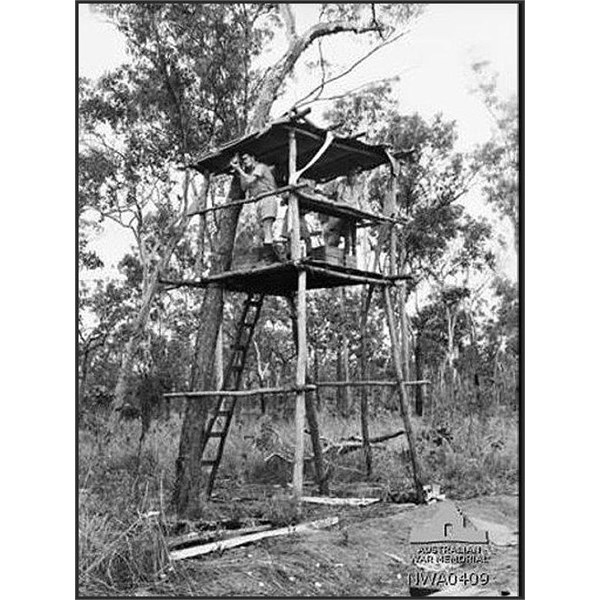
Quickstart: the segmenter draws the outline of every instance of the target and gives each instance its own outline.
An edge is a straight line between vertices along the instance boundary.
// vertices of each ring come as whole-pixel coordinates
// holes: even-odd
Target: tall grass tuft
[[[150,432],[138,455],[139,424],[124,422],[115,426],[81,430],[79,436],[79,585],[82,596],[129,593],[159,578],[168,562],[164,535],[166,528],[164,519],[174,476],[174,463],[180,423],[172,422],[158,424]]]

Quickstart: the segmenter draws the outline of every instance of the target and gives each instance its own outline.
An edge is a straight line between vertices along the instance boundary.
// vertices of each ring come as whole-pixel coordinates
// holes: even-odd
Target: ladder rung
[[[217,462],[213,460],[201,460],[200,463],[201,466],[211,466],[215,464]]]
[[[214,432],[216,431],[212,431],[208,433],[208,437],[211,438],[222,438],[224,434],[224,432],[222,431]]]
[[[218,411],[215,416],[219,417],[222,416],[229,416],[230,412],[231,411]]]

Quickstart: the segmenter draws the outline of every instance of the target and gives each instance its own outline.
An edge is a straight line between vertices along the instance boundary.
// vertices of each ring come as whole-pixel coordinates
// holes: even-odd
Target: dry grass
[[[180,418],[155,424],[147,436],[141,454],[137,455],[139,427],[136,423],[121,423],[112,431],[99,424],[80,432],[79,459],[80,502],[79,507],[79,569],[80,593],[84,596],[130,595],[141,589],[152,589],[159,595],[190,595],[185,566],[175,579],[164,577],[169,565],[165,548],[166,514],[174,480],[174,465],[179,443]],[[518,482],[518,423],[514,412],[485,416],[455,410],[450,415],[438,410],[435,421],[415,420],[416,437],[427,481],[440,483],[450,498],[461,499],[487,494],[515,493]],[[236,502],[206,505],[206,519],[218,519],[225,511],[228,518],[263,518],[277,525],[286,525],[306,519],[288,499],[285,488],[291,477],[290,465],[264,462],[265,451],[258,448],[256,441],[264,430],[265,419],[249,419],[229,437],[218,484],[225,498],[258,483],[279,485],[280,493],[269,493],[255,503]],[[400,436],[374,449],[374,471],[370,481],[365,478],[362,451],[353,452],[335,461],[332,478],[333,487],[347,485],[355,494],[360,483],[375,486],[387,493],[389,498],[401,500],[412,487],[405,439]],[[360,434],[359,415],[344,419],[324,411],[320,416],[321,436],[333,441]],[[292,587],[303,594],[339,594],[352,579],[341,581],[334,571],[322,580],[323,589],[316,589],[305,582],[296,582]],[[269,583],[264,592],[274,594],[290,583],[288,572],[280,572],[271,564],[257,569],[256,576]],[[371,435],[376,436],[403,428],[398,414],[382,414],[372,417]],[[292,422],[278,421],[270,424],[276,432],[280,445],[293,448],[294,427]],[[226,560],[210,560],[202,568],[226,570]],[[307,455],[312,449],[307,435]],[[250,588],[256,592],[256,585],[249,583]]]

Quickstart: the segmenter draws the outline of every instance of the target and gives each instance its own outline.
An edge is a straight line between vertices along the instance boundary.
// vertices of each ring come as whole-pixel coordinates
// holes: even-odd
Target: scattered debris
[[[268,538],[298,533],[304,533],[333,526],[339,522],[339,517],[332,517],[307,523],[260,532],[247,535],[239,536],[185,549],[172,551],[169,555],[172,560],[178,560],[206,554],[217,551],[221,552],[228,549],[255,542]]]
[[[316,497],[302,496],[301,501],[305,503],[319,504],[335,506],[352,506],[359,507],[366,506],[380,502],[381,502],[381,498],[357,498],[323,497]]]
[[[142,513],[142,517],[149,519],[160,516],[160,512],[155,510],[151,511],[149,511],[143,514]]]

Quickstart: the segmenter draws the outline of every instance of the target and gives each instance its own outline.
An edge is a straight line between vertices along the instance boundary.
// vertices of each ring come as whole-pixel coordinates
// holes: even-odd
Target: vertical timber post
[[[306,369],[307,351],[306,322],[306,271],[299,268],[298,275],[297,308],[296,312],[297,326],[297,352],[295,429],[296,433],[293,475],[293,495],[298,501],[302,495],[303,483],[304,449],[304,430],[306,409],[305,400]],[[291,224],[291,258],[295,263],[301,259],[300,236],[300,218],[298,197],[292,189],[289,198],[289,209]],[[289,175],[288,183],[293,186],[297,180],[296,168],[297,148],[294,130],[289,130],[289,161],[288,165]]]
[[[398,382],[397,391],[400,408],[409,448],[415,488],[418,503],[424,502],[424,495],[422,474],[420,465],[418,460],[415,441],[405,396],[402,360],[398,336],[397,325],[393,310],[393,306],[389,287],[385,286],[383,289],[386,313],[387,318],[392,350],[392,356]]]
[[[415,376],[417,381],[421,381],[425,378],[423,371],[423,343],[421,331],[417,331],[415,343]],[[426,389],[424,385],[417,385],[415,391],[415,414],[420,417],[423,417],[424,405],[424,395]]]
[[[363,451],[366,469],[368,478],[372,476],[372,449],[370,444],[369,433],[368,396],[368,390],[364,385],[360,391],[361,419],[361,430],[363,442]],[[367,334],[367,320],[373,292],[373,286],[369,285],[366,291],[365,299],[362,310],[360,325],[360,376],[362,381],[367,380],[367,355],[368,349]]]
[[[399,300],[401,343],[401,353],[402,357],[403,373],[405,380],[410,379],[408,325],[406,311],[406,301],[407,293],[406,280],[401,280],[399,288]],[[406,238],[404,230],[402,230],[399,242],[399,251],[400,273],[402,275],[406,274]],[[393,179],[394,196],[397,198],[397,193],[398,185],[397,180],[398,174]],[[398,214],[400,214],[400,202],[398,201]],[[406,199],[403,204],[406,205]]]
[[[293,478],[293,484],[294,496],[299,499],[302,495],[303,481],[304,447],[304,429],[306,409],[305,394],[307,350],[306,327],[306,271],[301,270],[298,275],[297,327],[298,331],[298,346],[296,380],[297,389],[296,394],[296,439]]]
[[[323,456],[320,441],[320,437],[318,425],[317,413],[314,400],[310,393],[305,395],[306,418],[311,438],[314,460],[314,467],[320,494],[325,495],[329,495],[328,480],[328,474],[324,466]],[[292,326],[296,352],[298,351],[298,324],[296,316],[297,312],[293,296],[288,296],[288,300],[290,307],[290,311],[292,318]],[[315,374],[314,381],[318,381],[318,376]],[[315,392],[318,392],[318,385]],[[308,370],[308,361],[306,367]]]
[[[224,380],[223,357],[223,327],[221,322],[218,330],[217,337],[215,359],[215,366],[216,388],[217,390],[221,390],[223,388]]]

